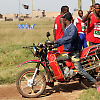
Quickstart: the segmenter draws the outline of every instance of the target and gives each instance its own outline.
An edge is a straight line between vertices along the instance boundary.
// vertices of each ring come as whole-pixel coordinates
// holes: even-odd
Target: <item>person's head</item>
[[[100,4],[98,3],[97,2],[94,6],[95,10],[95,13],[100,16]]]
[[[64,14],[62,18],[64,18],[64,24],[68,25],[69,24],[71,23],[72,19],[72,14],[70,12],[66,12],[68,13]]]
[[[62,6],[61,9],[61,14],[65,14],[65,13],[69,12],[69,7],[67,6]]]
[[[80,10],[79,9],[78,14],[81,18],[83,16],[83,12],[84,11]]]

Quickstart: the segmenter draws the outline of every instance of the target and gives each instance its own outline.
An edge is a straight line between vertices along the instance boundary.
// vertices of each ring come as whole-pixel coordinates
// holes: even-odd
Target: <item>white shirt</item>
[[[74,22],[75,27],[78,23],[78,21],[77,17],[74,21]],[[82,18],[78,16],[79,19],[82,20]]]

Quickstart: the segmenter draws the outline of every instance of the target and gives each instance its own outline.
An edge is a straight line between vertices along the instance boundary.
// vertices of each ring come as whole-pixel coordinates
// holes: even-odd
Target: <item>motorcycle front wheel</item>
[[[38,72],[34,80],[32,78],[34,74],[35,70],[36,69],[30,68],[29,69],[25,69],[25,70],[21,72],[17,78],[16,83],[17,89],[21,95],[25,97],[32,98],[40,96],[44,91],[46,87],[46,79],[44,75],[43,76],[42,72],[38,71]]]

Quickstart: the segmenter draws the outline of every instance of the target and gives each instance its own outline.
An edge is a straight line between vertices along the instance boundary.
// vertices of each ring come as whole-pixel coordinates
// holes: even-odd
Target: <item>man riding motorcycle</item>
[[[75,26],[71,23],[72,17],[71,13],[69,12],[68,12],[64,15],[62,16],[64,17],[62,17],[64,21],[64,23],[66,26],[66,27],[63,33],[64,33],[62,38],[59,39],[53,42],[57,43],[53,45],[53,49],[54,48],[58,47],[64,44],[64,46],[63,51],[68,52],[72,52],[68,54],[70,55],[69,56],[74,64],[76,69],[77,69],[78,73],[84,76],[88,79],[91,84],[95,84],[95,85],[99,93],[100,91],[100,84],[99,86],[100,83],[96,81],[93,77],[84,70],[83,69],[80,63],[79,52],[79,39],[78,32]]]

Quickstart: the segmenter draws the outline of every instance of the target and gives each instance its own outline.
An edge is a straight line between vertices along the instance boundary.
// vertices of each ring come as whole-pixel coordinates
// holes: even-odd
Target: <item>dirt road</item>
[[[83,91],[84,91],[81,85],[76,81],[76,82],[63,83],[55,82],[55,86],[52,88],[48,86],[47,85],[46,91],[44,95],[40,95],[42,96],[38,98],[25,98],[20,95],[16,88],[16,84],[15,83],[10,85],[11,84],[4,85],[0,85],[0,100],[76,100],[76,98],[78,98]]]

